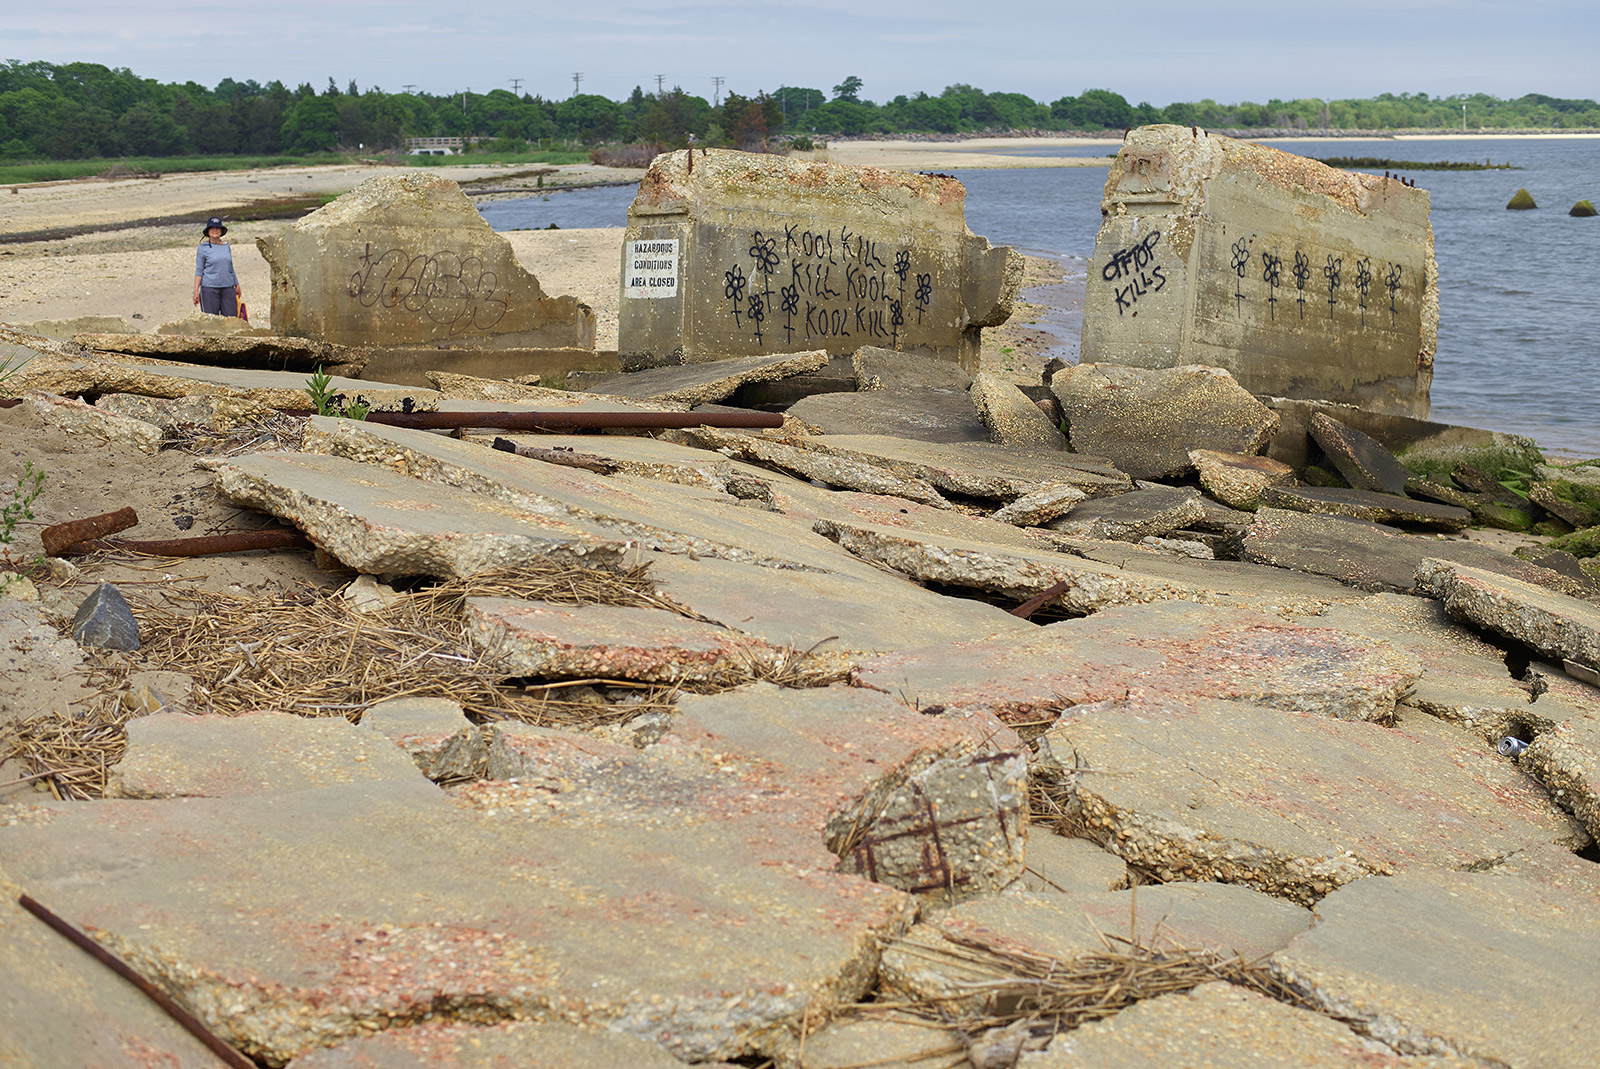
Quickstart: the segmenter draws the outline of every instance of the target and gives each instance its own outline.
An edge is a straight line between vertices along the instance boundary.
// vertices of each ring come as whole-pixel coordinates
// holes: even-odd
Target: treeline
[[[497,89],[487,93],[392,93],[329,81],[325,88],[225,79],[212,89],[193,83],[162,83],[98,64],[0,63],[0,160],[57,160],[129,156],[309,154],[339,149],[374,153],[393,149],[409,136],[464,136],[513,145],[635,143],[681,147],[692,135],[699,143],[751,147],[776,138],[1024,130],[1094,132],[1164,121],[1220,129],[1461,129],[1464,104],[1468,129],[1600,128],[1600,103],[1532,94],[1507,101],[1482,94],[1433,98],[1425,94],[1387,94],[1364,100],[1307,99],[1224,105],[1210,99],[1166,105],[1132,104],[1112,90],[1096,89],[1044,103],[1019,93],[989,92],[964,84],[878,103],[862,98],[863,80],[852,75],[826,93],[817,88],[784,86],[749,98],[731,92],[714,103],[678,88],[653,94],[636,87],[624,101],[583,93],[559,101]]]

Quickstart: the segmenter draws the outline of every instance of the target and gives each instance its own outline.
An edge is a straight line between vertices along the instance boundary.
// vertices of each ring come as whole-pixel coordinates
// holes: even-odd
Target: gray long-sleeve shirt
[[[195,274],[200,278],[202,286],[217,288],[233,287],[238,284],[231,257],[231,246],[224,244],[214,244],[208,241],[200,243],[197,250]]]

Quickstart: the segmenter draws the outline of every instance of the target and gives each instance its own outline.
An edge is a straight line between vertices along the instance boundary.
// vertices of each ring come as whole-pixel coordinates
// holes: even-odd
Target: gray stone
[[[7,875],[97,937],[250,1056],[277,1063],[385,1028],[550,1016],[603,1022],[611,1032],[655,1041],[684,1062],[794,1056],[803,1022],[826,1020],[870,990],[881,944],[905,931],[914,913],[910,895],[839,872],[819,833],[836,809],[933,756],[980,755],[998,724],[919,716],[887,697],[844,688],[798,691],[758,686],[684,702],[672,732],[644,751],[558,731],[523,747],[527,780],[465,784],[447,793],[426,782],[400,753],[405,777],[264,796],[46,805],[0,830]]]
[[[349,345],[426,345],[441,342],[468,342],[481,348],[595,347],[594,311],[574,297],[549,297],[518,261],[510,243],[489,226],[454,182],[423,173],[372,178],[299,220],[281,234],[258,239],[257,246],[272,268],[271,322],[275,333]]]
[[[1343,401],[1382,412],[1426,417],[1438,323],[1438,289],[1427,193],[1390,179],[1332,168],[1276,149],[1208,134],[1194,127],[1159,124],[1130,132],[1111,167],[1101,205],[1103,214],[1084,299],[1082,359],[1164,367],[1199,363],[1228,369],[1251,393]]]
[[[1429,556],[1448,559],[1542,585],[1562,593],[1579,594],[1592,587],[1481,544],[1416,535],[1362,521],[1263,507],[1243,538],[1240,554],[1243,560],[1333,577],[1353,588],[1375,592],[1413,592],[1417,567]]]
[[[217,491],[229,500],[276,516],[300,528],[320,548],[351,569],[382,575],[463,576],[535,561],[562,561],[619,565],[628,550],[623,540],[572,519],[531,513],[492,499],[412,478],[378,466],[316,453],[263,453],[234,458],[215,467]]]
[[[851,353],[867,342],[977,368],[980,328],[1006,321],[1022,275],[1022,257],[1011,248],[994,248],[968,230],[964,218],[965,189],[955,179],[728,151],[674,152],[656,157],[630,208],[624,244],[618,355],[625,370],[820,346],[832,353]]]
[[[192,716],[175,713],[158,713],[129,721],[127,751],[108,777],[107,796],[147,799],[184,797],[237,798],[399,779],[417,772],[412,762],[383,736],[339,717],[309,718],[284,713],[260,712],[228,716]]]
[[[1132,698],[1069,708],[1044,737],[1063,764],[1081,824],[1125,859],[1166,879],[1195,879],[1239,883],[1307,905],[1352,880],[1422,867],[1463,869],[1490,866],[1519,851],[1582,848],[1590,839],[1581,827],[1551,805],[1548,794],[1474,737],[1421,713],[1399,718],[1395,728],[1207,699]]]
[[[106,442],[129,445],[146,454],[159,452],[163,439],[162,428],[151,423],[110,412],[76,399],[38,391],[30,391],[24,395],[27,406],[42,419],[71,434],[92,437]]]
[[[1021,636],[1005,635],[885,655],[863,662],[854,682],[902,695],[919,707],[983,711],[1013,725],[1046,723],[1070,706],[1133,694],[1166,701],[1223,698],[1337,718],[1376,720],[1393,715],[1396,702],[1423,671],[1416,658],[1385,643],[1323,627],[1307,627],[1249,612],[1175,602],[1101,609],[1092,619],[1062,621]]]
[[[966,387],[931,387],[927,388],[892,388],[861,392],[820,393],[803,398],[788,408],[787,414],[830,435],[891,436],[895,438],[938,443],[990,442],[989,432],[974,409]]]
[[[415,696],[388,699],[369,706],[362,716],[361,726],[387,738],[410,758],[428,779],[437,781],[473,778],[485,774],[491,734],[468,721],[459,705],[447,699]]]
[[[430,1024],[394,1029],[302,1055],[290,1063],[289,1069],[529,1069],[597,1069],[608,1066],[626,1066],[630,1069],[681,1069],[683,1063],[658,1044],[595,1026],[584,1027],[561,1021],[512,1021],[480,1024]]]
[[[1404,496],[1406,482],[1414,474],[1377,441],[1364,433],[1323,413],[1316,413],[1310,418],[1308,430],[1311,436],[1340,475],[1355,489]]]
[[[1090,841],[1046,832],[1040,824],[1031,825],[1027,846],[1026,871],[1016,887],[1037,894],[1065,893],[1076,894],[1103,892],[1125,888],[1128,880],[1128,870],[1123,860]]]
[[[1450,531],[1462,530],[1473,522],[1473,514],[1464,508],[1413,499],[1388,493],[1332,487],[1277,486],[1264,489],[1260,496],[1260,505],[1323,515],[1337,516],[1377,523],[1403,523]]]
[[[1278,417],[1238,385],[1226,370],[1195,365],[1156,369],[1121,366],[1114,363],[1086,363],[1063,369],[1052,378],[1051,388],[1063,408],[1073,450],[1107,457],[1135,479],[1179,476],[1191,470],[1190,451],[1198,449],[1251,454],[1259,452],[1278,428]]]
[[[1252,512],[1259,506],[1262,491],[1268,487],[1294,483],[1293,468],[1267,457],[1210,450],[1192,450],[1189,455],[1190,463],[1195,467],[1199,481],[1205,491],[1227,506]]]
[[[362,349],[299,337],[281,337],[264,330],[248,330],[243,335],[187,334],[162,329],[157,334],[78,334],[73,340],[91,349],[125,358],[152,358],[195,365],[307,374],[320,367],[339,370],[348,377],[361,375],[369,354]],[[219,324],[242,324],[238,319],[202,314],[196,317],[209,327]]]
[[[1422,592],[1441,600],[1451,615],[1507,636],[1556,659],[1569,658],[1590,669],[1600,668],[1600,606],[1513,578],[1445,560],[1429,559],[1419,565],[1415,581]]]
[[[991,518],[998,522],[1022,526],[1039,526],[1063,515],[1085,500],[1084,492],[1069,484],[1063,483],[1052,486],[1048,486],[1021,496],[994,512]]]
[[[903,352],[876,346],[862,346],[849,358],[859,391],[935,389],[965,391],[972,385],[972,376],[958,364],[940,360],[930,360],[923,354]]]
[[[761,670],[770,671],[786,661],[789,651],[720,626],[695,621],[663,609],[594,605],[570,605],[500,598],[468,598],[465,611],[465,627],[473,646],[492,669],[506,676],[554,679],[595,677],[665,683],[740,683]]]
[[[1174,1067],[1231,1066],[1264,1069],[1484,1069],[1477,1059],[1402,1056],[1324,1015],[1287,1004],[1232,984],[1219,981],[1203,984],[1186,993],[1165,995],[1140,1001],[1109,1018],[1090,1022],[1053,1038],[1042,1051],[1021,1053],[1015,1069],[1170,1069]]]
[[[930,1000],[957,1012],[982,1013],[995,1011],[1000,993],[983,988],[1007,971],[1000,961],[984,961],[985,952],[1017,952],[1070,965],[1075,959],[1104,953],[1120,939],[1158,948],[1209,949],[1254,960],[1281,949],[1312,924],[1310,911],[1244,888],[1217,884],[1173,883],[1128,891],[1059,895],[1006,895],[966,903],[911,929],[901,940],[884,949],[882,991],[891,997]]]
[[[598,381],[587,387],[591,392],[656,402],[694,405],[718,402],[730,398],[742,385],[772,381],[820,370],[828,365],[828,353],[822,350],[765,355],[715,361],[711,366],[691,365],[659,366]]]
[[[125,651],[138,650],[141,644],[138,624],[126,600],[117,588],[110,583],[102,582],[81,603],[75,615],[71,629],[72,636],[82,646]]]
[[[974,379],[969,392],[980,418],[989,430],[991,440],[999,444],[1029,449],[1064,449],[1067,443],[1061,432],[1015,384],[988,373],[979,373]]]
[[[1366,1033],[1404,1053],[1456,1053],[1495,1065],[1576,1069],[1594,1065],[1594,1041],[1588,1024],[1600,1009],[1600,983],[1592,966],[1600,950],[1595,898],[1496,873],[1438,871],[1434,869],[1356,881],[1318,903],[1319,923],[1271,958],[1272,969],[1327,1010],[1355,1020]]]
[[[1164,535],[1199,521],[1205,513],[1198,494],[1191,488],[1153,487],[1118,495],[1088,500],[1075,507],[1064,516],[1050,522],[1048,528],[1072,536],[1104,540],[1137,541],[1149,535]]]

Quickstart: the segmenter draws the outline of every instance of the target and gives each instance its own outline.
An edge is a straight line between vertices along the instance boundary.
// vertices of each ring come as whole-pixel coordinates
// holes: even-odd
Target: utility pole
[[[523,80],[519,78],[512,78],[507,80],[512,84],[514,94],[520,95],[520,85]]]
[[[725,77],[714,76],[710,79],[714,82],[714,107],[719,105],[720,99],[720,86],[725,82]]]
[[[1466,134],[1467,128],[1467,105],[1463,102],[1462,109],[1462,132]]]
[[[579,94],[583,72],[574,72],[573,76],[574,82],[574,96]]]
[[[663,94],[663,90],[664,74],[657,74],[655,77],[658,89],[657,95],[658,101]]]
[[[462,94],[462,109],[464,116],[466,112],[466,98],[468,93],[470,93],[470,87],[467,87]]]
[[[409,95],[415,87],[415,83],[407,83],[402,86],[403,90]]]

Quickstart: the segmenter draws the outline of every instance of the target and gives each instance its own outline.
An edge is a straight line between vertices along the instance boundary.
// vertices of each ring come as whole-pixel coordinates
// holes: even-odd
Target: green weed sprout
[[[34,519],[32,505],[42,493],[45,476],[43,472],[35,469],[31,462],[26,462],[22,473],[0,505],[0,556],[8,567],[0,573],[0,591],[19,578],[19,569],[8,548],[13,542],[17,527],[21,521]]]

